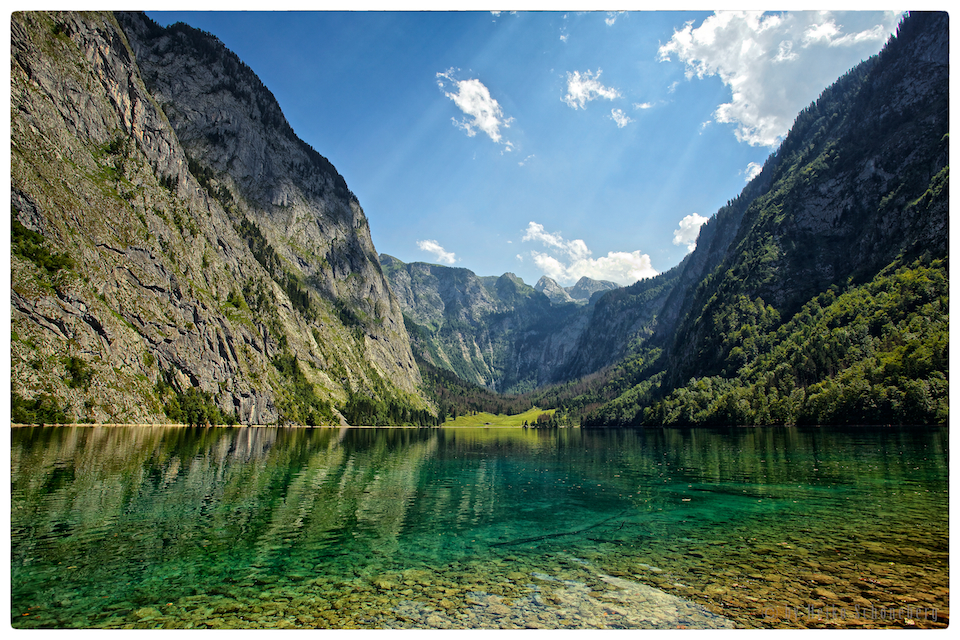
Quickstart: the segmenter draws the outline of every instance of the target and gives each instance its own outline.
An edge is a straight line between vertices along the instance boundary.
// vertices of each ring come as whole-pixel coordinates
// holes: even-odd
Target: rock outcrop
[[[597,280],[584,276],[579,279],[574,285],[565,289],[574,301],[583,304],[587,304],[596,301],[595,295],[618,289],[619,285],[611,281]]]
[[[615,282],[596,280],[585,276],[580,278],[575,284],[569,287],[561,287],[554,279],[543,275],[534,287],[536,291],[543,293],[555,304],[564,304],[572,302],[579,304],[588,304],[596,301],[595,295],[620,288]]]
[[[547,296],[551,303],[558,304],[566,304],[574,302],[574,300],[566,289],[562,287],[554,280],[547,276],[542,276],[538,281],[534,287],[535,290]]]

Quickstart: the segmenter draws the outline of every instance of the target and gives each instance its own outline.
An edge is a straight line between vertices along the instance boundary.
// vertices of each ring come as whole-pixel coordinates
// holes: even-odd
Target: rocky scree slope
[[[248,68],[211,36],[181,25],[167,30],[136,14],[51,12],[13,13],[11,28],[11,205],[13,211],[11,381],[15,403],[50,409],[68,419],[89,422],[150,423],[216,417],[248,423],[338,423],[357,397],[390,405],[401,419],[424,419],[432,410],[417,389],[420,382],[398,304],[382,275],[362,209],[330,163],[295,137],[270,94]]]

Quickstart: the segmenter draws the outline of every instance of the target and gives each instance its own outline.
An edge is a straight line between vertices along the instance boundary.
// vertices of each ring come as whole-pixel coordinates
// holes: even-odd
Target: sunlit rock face
[[[332,165],[294,135],[273,97],[250,70],[212,36],[183,26],[164,30],[140,14],[27,12],[14,14],[11,24],[11,203],[18,235],[12,257],[13,393],[30,401],[48,395],[73,419],[82,421],[164,422],[167,393],[195,389],[208,396],[224,415],[246,423],[305,422],[304,387],[292,393],[291,376],[305,378],[326,422],[339,422],[337,409],[354,393],[426,409],[400,309],[381,271],[363,210]],[[277,366],[278,358],[292,358],[298,373]]]

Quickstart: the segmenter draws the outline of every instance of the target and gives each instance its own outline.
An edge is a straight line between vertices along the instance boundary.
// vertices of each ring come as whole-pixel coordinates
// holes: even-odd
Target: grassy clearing
[[[474,414],[459,416],[455,419],[447,419],[442,426],[522,426],[524,422],[535,425],[538,417],[544,413],[552,416],[556,409],[549,409],[545,410],[534,407],[526,412],[514,415],[496,414],[484,412],[478,412]]]

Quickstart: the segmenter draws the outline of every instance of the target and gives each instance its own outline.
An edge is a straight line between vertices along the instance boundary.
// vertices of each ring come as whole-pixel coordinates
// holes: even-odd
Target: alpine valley
[[[272,94],[244,63],[212,35],[180,23],[164,28],[139,13],[18,12],[11,19],[11,405],[13,422],[358,425],[434,425],[469,410],[516,414],[538,407],[546,425],[946,424],[948,417],[949,26],[947,13],[912,13],[881,52],[847,72],[798,115],[788,135],[757,176],[701,227],[696,247],[676,268],[626,287],[585,278],[568,289],[545,277],[532,287],[512,274],[484,277],[462,268],[404,262],[375,250],[366,214],[345,180],[327,159],[296,136]]]

